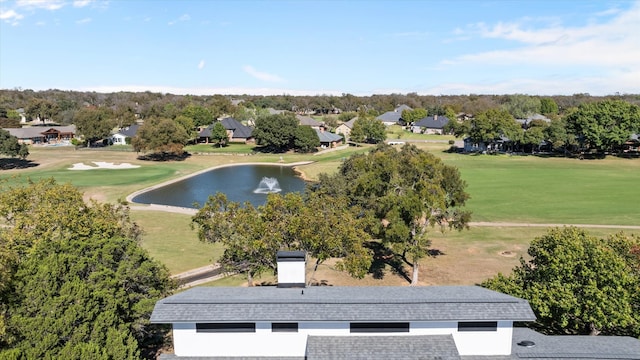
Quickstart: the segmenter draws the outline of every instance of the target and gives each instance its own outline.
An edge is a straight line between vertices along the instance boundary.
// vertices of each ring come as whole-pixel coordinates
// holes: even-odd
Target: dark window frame
[[[469,322],[458,322],[458,332],[493,332],[497,331],[497,321],[473,321]]]
[[[272,332],[298,332],[298,327],[299,327],[298,323],[294,322],[286,323],[272,323],[271,326]]]
[[[196,332],[201,333],[256,333],[256,323],[196,323]]]
[[[350,333],[382,333],[409,332],[410,328],[409,322],[393,322],[387,323],[383,322],[379,323],[375,322],[370,323],[364,322],[351,322],[350,325]]]

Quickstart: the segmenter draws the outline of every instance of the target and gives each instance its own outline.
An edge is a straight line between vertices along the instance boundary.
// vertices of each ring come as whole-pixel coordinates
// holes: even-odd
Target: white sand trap
[[[115,165],[111,162],[99,162],[95,161],[91,162],[97,166],[86,165],[83,163],[74,163],[72,167],[68,170],[82,170],[103,169],[124,169],[139,168],[139,165],[133,165],[129,163],[123,163]]]

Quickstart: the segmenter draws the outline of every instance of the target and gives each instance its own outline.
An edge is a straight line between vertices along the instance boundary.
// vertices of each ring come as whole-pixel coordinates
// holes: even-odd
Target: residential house
[[[132,125],[118,129],[120,130],[111,136],[111,141],[113,145],[127,145],[126,139],[135,137],[140,126],[139,124],[132,124]]]
[[[445,116],[441,116],[436,115],[432,116],[428,116],[417,121],[411,126],[412,133],[437,134],[444,134],[444,127],[448,124],[450,120]]]
[[[325,127],[320,127],[320,129],[315,129],[319,139],[322,148],[332,148],[338,145],[343,142],[343,137],[340,135],[326,131]]]
[[[315,130],[319,130],[323,125],[323,123],[312,118],[308,116],[299,115],[295,115],[299,122],[299,125],[304,126],[309,126]]]
[[[640,340],[628,337],[547,336],[528,329],[514,327],[514,322],[534,322],[535,316],[528,301],[475,286],[338,287],[326,286],[306,287],[304,251],[280,251],[277,256],[278,285],[254,287],[197,287],[157,301],[151,316],[151,323],[172,324],[174,354],[163,354],[160,359],[233,359],[237,360],[300,359],[312,360],[347,359],[452,359],[467,360],[494,359],[632,359],[638,359]]]
[[[525,119],[516,119],[516,123],[517,121],[524,129],[528,128],[532,121],[537,120],[543,121],[547,123],[551,122],[551,119],[550,119],[543,115],[539,114],[535,114]]]
[[[387,126],[399,124],[403,125],[402,116],[402,111],[407,110],[411,110],[413,109],[406,105],[400,105],[392,111],[386,112],[378,116],[377,119],[383,122],[383,124]]]
[[[69,144],[70,140],[76,136],[76,129],[75,125],[68,125],[66,126],[36,126],[20,128],[8,128],[4,129],[12,135],[17,137],[19,143],[34,145],[62,145]]]
[[[347,140],[350,138],[350,134],[355,122],[357,119],[357,117],[354,118],[341,124],[335,129],[335,133],[344,135]]]
[[[250,143],[254,141],[252,134],[254,130],[250,127],[244,125],[235,119],[230,117],[225,118],[219,121],[223,125],[227,132],[229,142],[240,143]],[[213,124],[201,130],[198,135],[199,142],[209,143],[214,124]]]

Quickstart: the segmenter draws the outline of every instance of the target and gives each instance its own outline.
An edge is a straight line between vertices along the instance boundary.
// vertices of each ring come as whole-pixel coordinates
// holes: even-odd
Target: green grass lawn
[[[458,167],[467,183],[471,197],[467,206],[473,212],[472,221],[639,225],[640,221],[639,193],[640,175],[640,161],[612,158],[601,160],[583,160],[527,156],[485,155],[469,155],[445,153],[448,143],[420,143],[415,145],[437,155],[447,163]],[[136,159],[136,154],[129,151],[75,151],[71,149],[35,149],[30,157],[44,165],[24,170],[0,172],[0,178],[10,185],[23,184],[28,179],[53,178],[60,182],[70,182],[88,194],[104,201],[114,202],[139,189],[216,165],[252,162],[278,162],[282,156],[283,162],[315,161],[299,168],[308,177],[315,180],[320,172],[334,173],[342,160],[354,153],[367,151],[368,147],[350,147],[344,150],[315,155],[307,154],[280,154],[194,155],[184,161],[172,162],[144,162]],[[434,246],[443,247],[446,256],[426,260],[426,264],[442,264],[437,276],[454,281],[445,268],[455,269],[454,262],[471,260],[470,254],[480,254],[476,261],[479,269],[509,269],[517,259],[494,255],[504,250],[524,253],[530,241],[545,232],[544,228],[494,228],[477,228],[459,233],[433,234]],[[132,216],[146,231],[142,244],[153,256],[168,266],[173,274],[208,264],[216,260],[221,252],[219,247],[198,242],[195,232],[189,228],[190,216],[148,211],[132,211]],[[130,162],[142,165],[139,169],[74,171],[67,170],[74,163],[92,161]],[[589,229],[593,233],[599,234],[612,233],[615,229],[600,230]],[[492,260],[503,267],[493,268],[487,261]]]

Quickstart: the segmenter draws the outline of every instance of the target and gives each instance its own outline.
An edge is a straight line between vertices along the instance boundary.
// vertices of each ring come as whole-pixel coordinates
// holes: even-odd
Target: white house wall
[[[461,356],[472,355],[507,355],[511,354],[513,323],[510,321],[498,321],[497,327],[497,331],[470,331],[460,332],[456,330],[453,335],[458,351]]]
[[[174,352],[178,356],[283,356],[301,357],[305,356],[307,335],[324,336],[397,336],[428,335],[445,335],[452,334],[460,355],[507,355],[511,353],[512,330],[512,321],[498,321],[497,331],[467,331],[459,332],[457,322],[410,322],[409,333],[398,332],[394,333],[350,333],[349,322],[298,322],[298,332],[272,332],[270,322],[256,322],[256,333],[218,333],[196,332],[195,323],[173,323]]]

